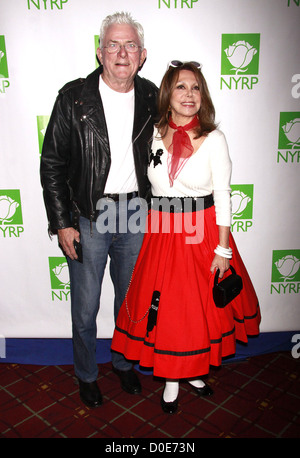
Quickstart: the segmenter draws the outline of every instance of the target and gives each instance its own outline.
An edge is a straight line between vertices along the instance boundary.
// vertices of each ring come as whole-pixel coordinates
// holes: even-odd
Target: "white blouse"
[[[230,184],[232,166],[227,143],[224,134],[219,130],[215,130],[208,134],[199,148],[187,161],[174,181],[172,188],[170,185],[168,171],[168,152],[155,127],[153,137],[152,148],[148,170],[148,177],[151,183],[153,196],[186,197],[204,196],[213,193],[216,215],[217,225],[224,226],[231,226],[231,199],[230,195],[231,191]]]

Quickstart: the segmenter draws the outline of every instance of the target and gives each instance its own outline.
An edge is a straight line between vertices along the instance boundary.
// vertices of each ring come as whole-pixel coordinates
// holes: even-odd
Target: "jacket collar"
[[[84,104],[90,105],[99,104],[99,79],[102,72],[102,67],[100,66],[86,78],[81,95],[81,98]],[[136,74],[134,81],[135,94],[136,98],[140,101],[144,100],[144,102],[148,104],[147,101],[150,98],[154,97],[155,95],[148,86],[146,89],[143,83],[143,79]]]
[[[136,75],[134,82],[135,94],[135,111],[134,116],[133,139],[140,133],[151,114],[150,103],[153,99],[155,95],[148,85],[143,84],[144,79]],[[91,115],[94,113],[95,109],[99,110],[99,108],[103,110],[102,102],[99,91],[99,78],[102,72],[102,66],[100,66],[88,76],[85,81],[81,95],[81,102],[85,107],[90,107],[86,114]]]
[[[84,83],[83,89],[81,95],[81,99],[83,104],[86,105],[98,105],[101,101],[100,95],[99,92],[99,79],[100,75],[102,72],[102,67],[98,67],[95,71],[88,75]]]

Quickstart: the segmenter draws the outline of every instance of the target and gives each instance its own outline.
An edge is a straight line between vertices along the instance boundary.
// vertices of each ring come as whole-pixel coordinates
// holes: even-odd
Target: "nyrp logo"
[[[231,195],[232,211],[232,220],[231,231],[235,232],[233,231],[240,232],[238,231],[247,232],[250,227],[251,228],[253,224],[252,220],[253,216],[253,190],[254,186],[251,184],[245,184],[243,185],[231,185],[232,191]]]
[[[300,163],[300,112],[281,112],[280,115],[279,127],[278,144],[278,148],[279,150],[277,156],[277,163],[281,162],[290,163]]]
[[[180,9],[187,8],[191,9],[194,7],[194,3],[196,3],[199,1],[197,0],[158,0],[158,6],[159,10],[162,6],[164,6],[170,9],[171,8],[182,8]]]
[[[42,9],[47,10],[62,10],[65,5],[68,1],[69,0],[27,0],[27,6],[29,11],[31,8],[35,8],[39,10]]]
[[[61,301],[63,300],[67,301],[69,297],[70,291],[70,283],[68,265],[65,257],[49,257],[49,264],[50,278],[52,294],[52,300],[57,299]]]
[[[40,156],[42,152],[43,141],[44,143],[44,138],[46,130],[49,120],[49,116],[43,115],[41,116],[37,116],[37,124],[38,136],[39,152]]]
[[[259,66],[260,34],[222,34],[221,61],[221,75],[225,75],[221,79],[221,83],[220,88],[226,87],[229,89],[242,90],[246,89],[251,90],[258,82],[258,78]]]
[[[300,250],[274,250],[273,255],[272,262],[271,293],[283,294],[290,293],[299,293],[300,289]]]
[[[7,56],[5,42],[5,37],[2,35],[0,35],[0,93],[5,93],[10,84],[7,78],[9,77],[8,68]]]
[[[0,235],[4,238],[19,237],[22,232],[24,233],[22,212],[21,203],[20,190],[11,190],[0,190]]]

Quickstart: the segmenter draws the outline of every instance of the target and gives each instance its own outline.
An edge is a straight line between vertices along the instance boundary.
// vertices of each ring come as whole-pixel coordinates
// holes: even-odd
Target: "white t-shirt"
[[[213,193],[217,220],[217,224],[223,226],[231,226],[231,199],[230,195],[231,191],[230,183],[232,166],[227,144],[224,134],[219,130],[215,130],[209,133],[199,148],[187,161],[174,181],[172,188],[170,185],[168,171],[168,152],[159,136],[155,128],[152,146],[152,154],[156,156],[156,160],[151,160],[148,170],[148,177],[151,183],[153,196],[187,197],[204,196]]]
[[[127,93],[122,93],[112,90],[100,76],[99,83],[99,88],[104,110],[108,133],[111,156],[111,166],[105,188],[104,193],[127,193],[135,191],[138,189],[134,163],[132,143],[132,137],[134,113],[134,89]]]

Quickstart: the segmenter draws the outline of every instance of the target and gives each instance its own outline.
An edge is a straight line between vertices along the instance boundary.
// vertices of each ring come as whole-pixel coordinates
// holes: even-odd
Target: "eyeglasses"
[[[173,60],[169,62],[168,67],[180,67],[184,65],[185,64],[191,64],[195,66],[195,67],[199,69],[201,68],[201,64],[195,61],[183,62],[182,62],[178,60]]]
[[[132,42],[126,43],[123,45],[117,42],[111,42],[107,44],[109,45],[102,47],[108,50],[106,51],[110,54],[114,54],[117,53],[121,50],[122,46],[128,53],[136,53],[141,46],[139,46],[135,43]]]

